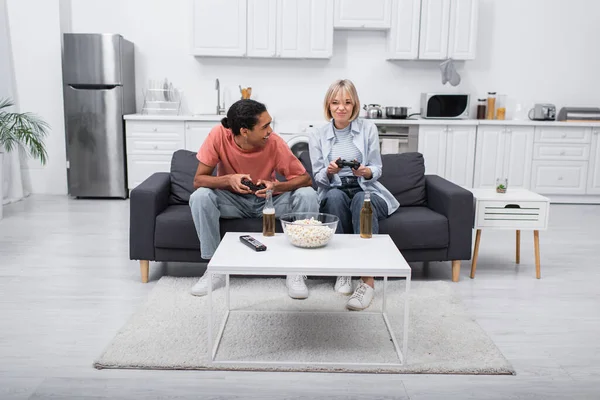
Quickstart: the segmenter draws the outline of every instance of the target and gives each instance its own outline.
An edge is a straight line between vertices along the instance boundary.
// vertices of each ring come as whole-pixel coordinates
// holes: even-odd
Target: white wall
[[[32,193],[67,194],[66,175],[66,166],[62,85],[61,46],[59,4],[59,0],[7,0],[8,23],[11,37],[16,87],[16,94],[21,112],[32,112],[37,114],[51,126],[51,131],[45,141],[49,157],[47,165],[43,166],[38,162],[30,159],[27,163],[26,173]]]
[[[253,97],[266,103],[272,115],[278,119],[320,119],[322,98],[327,87],[335,79],[345,77],[355,81],[363,103],[418,107],[420,93],[430,91],[464,91],[472,94],[473,101],[491,91],[507,94],[514,105],[517,101],[528,106],[535,102],[551,102],[561,106],[600,106],[600,53],[598,49],[600,2],[587,0],[481,0],[477,60],[457,63],[463,80],[458,88],[442,85],[437,62],[415,61],[385,62],[385,34],[381,32],[358,32],[336,31],[334,38],[334,57],[329,60],[272,60],[209,58],[196,58],[190,55],[191,25],[191,0],[7,0],[20,108],[39,113],[52,125],[53,131],[49,142],[50,164],[44,168],[34,165],[30,169],[34,192],[66,192],[65,149],[60,57],[60,29],[82,32],[119,33],[136,44],[136,67],[139,111],[142,107],[141,92],[148,80],[168,78],[184,91],[189,113],[214,113],[216,103],[215,78],[219,78],[225,90],[226,106],[239,98],[238,85],[253,87]],[[224,30],[230,21],[222,21]]]

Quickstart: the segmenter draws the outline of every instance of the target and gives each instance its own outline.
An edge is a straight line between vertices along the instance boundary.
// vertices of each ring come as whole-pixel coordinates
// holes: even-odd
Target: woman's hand
[[[354,170],[355,169],[352,169],[353,175],[359,177],[363,177],[368,180],[369,179],[371,179],[373,175],[371,170],[370,168],[363,165],[360,165],[358,169]]]
[[[336,161],[340,159],[338,156],[338,159],[331,162],[330,163],[327,168],[327,174],[330,176],[337,174],[341,169],[341,168],[337,166]]]
[[[259,180],[258,179],[257,184],[258,185],[264,184],[266,187],[255,192],[256,197],[265,198],[267,190],[271,190],[275,195],[277,182],[264,180]]]

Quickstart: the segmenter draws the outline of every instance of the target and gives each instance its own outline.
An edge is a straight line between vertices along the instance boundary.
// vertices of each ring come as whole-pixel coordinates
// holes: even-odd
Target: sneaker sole
[[[348,296],[352,294],[353,292],[353,290],[351,290],[347,292],[342,291],[334,289],[335,292],[343,295]]]
[[[347,304],[346,307],[348,309],[352,311],[361,311],[367,309],[371,304],[373,300],[373,298],[370,303],[368,305],[363,308],[357,308]]]

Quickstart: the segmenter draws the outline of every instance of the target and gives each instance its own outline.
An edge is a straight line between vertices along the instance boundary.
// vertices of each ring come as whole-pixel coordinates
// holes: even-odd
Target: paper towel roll
[[[387,138],[383,138],[382,141],[381,150],[381,154],[394,154],[398,153],[399,149],[400,141],[399,139]]]

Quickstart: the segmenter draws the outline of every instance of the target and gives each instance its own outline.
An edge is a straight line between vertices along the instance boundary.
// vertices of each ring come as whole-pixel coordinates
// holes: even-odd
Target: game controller
[[[266,185],[262,184],[258,185],[254,184],[251,180],[245,178],[243,179],[242,179],[241,183],[249,188],[250,190],[254,192],[266,188]]]
[[[351,167],[351,168],[356,170],[360,167],[360,163],[357,161],[356,160],[352,161],[348,161],[341,159],[337,159],[336,161],[336,165],[340,168],[342,168],[346,166]]]

